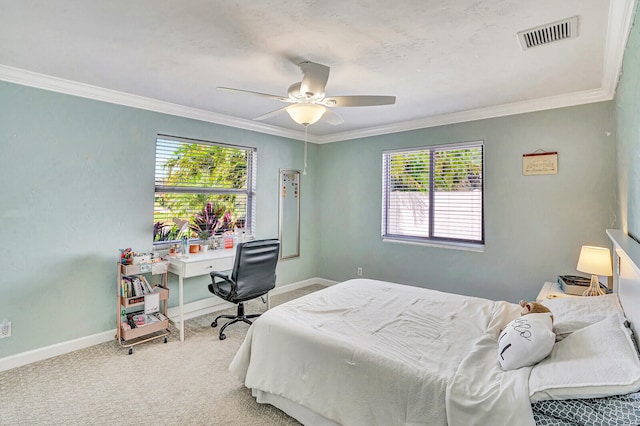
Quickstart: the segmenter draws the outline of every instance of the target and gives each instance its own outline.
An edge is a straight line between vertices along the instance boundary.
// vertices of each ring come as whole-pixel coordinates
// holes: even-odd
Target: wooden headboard
[[[613,272],[614,276],[613,287],[614,292],[618,293],[620,302],[627,318],[631,323],[636,341],[640,346],[640,244],[621,230],[606,230],[607,234],[613,243]]]

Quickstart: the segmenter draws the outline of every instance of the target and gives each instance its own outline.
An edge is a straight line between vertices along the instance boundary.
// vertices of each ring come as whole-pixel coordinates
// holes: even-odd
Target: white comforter
[[[281,305],[263,314],[251,327],[229,369],[250,388],[282,396],[342,425],[485,425],[492,424],[533,425],[527,387],[528,368],[502,373],[497,362],[497,339],[500,328],[518,315],[518,306],[505,302],[497,302],[373,280],[358,279],[345,282]]]

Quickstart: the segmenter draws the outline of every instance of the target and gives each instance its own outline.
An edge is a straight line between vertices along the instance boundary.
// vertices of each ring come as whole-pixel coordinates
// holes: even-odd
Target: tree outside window
[[[434,240],[480,244],[484,244],[483,187],[483,142],[466,143],[390,151],[383,152],[383,209],[382,234],[383,238],[413,241],[423,241]]]
[[[156,142],[154,223],[154,243],[178,240],[182,238],[199,238],[219,234],[238,228],[244,228],[249,234],[253,233],[256,150],[251,148],[178,138],[159,136]]]

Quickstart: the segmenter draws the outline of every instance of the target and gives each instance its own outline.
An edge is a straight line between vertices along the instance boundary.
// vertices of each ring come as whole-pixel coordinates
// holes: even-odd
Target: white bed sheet
[[[287,399],[339,424],[360,425],[533,424],[526,383],[528,368],[502,373],[497,362],[497,339],[500,327],[519,315],[519,306],[505,302],[497,302],[373,280],[359,279],[345,282],[281,305],[265,313],[251,326],[244,342],[230,366],[230,371],[243,381],[247,387]]]

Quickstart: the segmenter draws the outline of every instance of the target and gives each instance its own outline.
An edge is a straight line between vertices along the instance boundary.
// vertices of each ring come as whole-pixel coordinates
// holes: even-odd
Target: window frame
[[[484,140],[430,145],[406,148],[399,148],[382,151],[382,207],[381,234],[383,241],[387,241],[452,248],[456,248],[482,251],[485,244],[485,151]],[[481,157],[480,238],[478,239],[455,238],[434,236],[434,218],[435,214],[434,203],[436,179],[434,179],[434,152],[460,150],[469,148],[481,148]],[[428,232],[429,236],[396,234],[388,232],[390,226],[389,211],[391,204],[390,196],[391,190],[391,170],[390,166],[391,156],[395,153],[408,153],[417,151],[429,151],[429,187],[428,194],[429,202],[428,213],[429,219]],[[406,209],[410,212],[415,210]]]
[[[157,134],[156,137],[154,159],[154,200],[158,193],[191,194],[224,195],[241,195],[246,196],[245,221],[245,229],[248,235],[255,235],[256,200],[257,148],[239,145],[174,136],[163,134]],[[246,170],[247,178],[245,183],[247,189],[237,188],[229,188],[194,186],[180,186],[158,185],[156,171],[158,160],[158,144],[160,140],[171,142],[176,142],[185,145],[197,144],[207,146],[213,146],[231,149],[238,149],[247,152],[247,157]],[[167,240],[163,241],[154,241],[152,245],[159,246],[174,243],[180,240]],[[154,202],[154,224],[155,222],[155,200]],[[197,240],[197,238],[187,238],[190,240]]]

